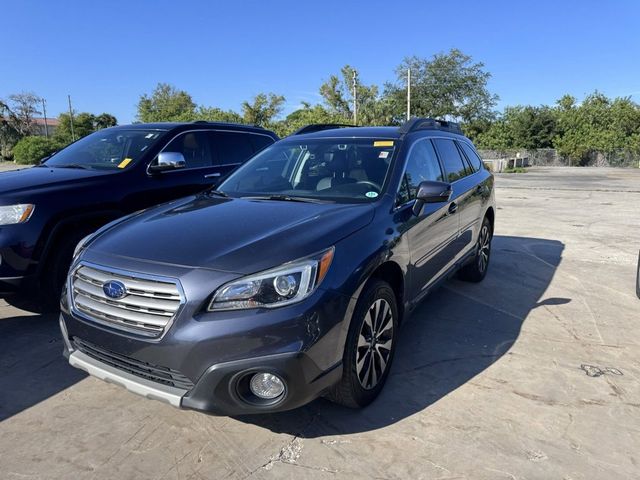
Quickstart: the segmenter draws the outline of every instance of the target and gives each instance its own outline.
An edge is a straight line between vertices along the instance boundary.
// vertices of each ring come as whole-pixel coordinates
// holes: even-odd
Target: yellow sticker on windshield
[[[394,144],[394,142],[389,140],[390,141],[374,141],[374,147],[392,147]]]
[[[118,168],[122,169],[126,167],[131,161],[132,163],[132,158],[125,158],[118,166]]]

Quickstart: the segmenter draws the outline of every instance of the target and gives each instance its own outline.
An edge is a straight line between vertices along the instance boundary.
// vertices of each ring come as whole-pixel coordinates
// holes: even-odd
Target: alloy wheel
[[[490,253],[491,241],[491,237],[490,230],[488,225],[483,225],[479,236],[478,243],[478,253],[477,257],[478,261],[478,268],[481,273],[484,273],[488,265]]]
[[[356,353],[356,370],[359,381],[362,387],[368,390],[372,389],[379,383],[387,368],[392,350],[393,336],[393,326],[394,322],[392,310],[388,302],[384,299],[378,298],[369,308],[365,316],[358,338]]]

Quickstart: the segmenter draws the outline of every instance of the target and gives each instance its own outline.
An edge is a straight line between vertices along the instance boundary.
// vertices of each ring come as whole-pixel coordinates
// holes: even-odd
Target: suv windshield
[[[165,131],[154,130],[141,130],[137,129],[127,130],[118,129],[112,130],[108,129],[96,132],[81,139],[58,152],[44,163],[47,167],[69,167],[95,169],[112,169],[125,168],[135,163]]]
[[[255,196],[266,196],[275,198],[306,198],[333,201],[373,201],[378,197],[382,189],[394,151],[394,140],[366,139],[316,139],[297,142],[291,140],[277,143],[261,152],[231,175],[217,189],[233,197]]]

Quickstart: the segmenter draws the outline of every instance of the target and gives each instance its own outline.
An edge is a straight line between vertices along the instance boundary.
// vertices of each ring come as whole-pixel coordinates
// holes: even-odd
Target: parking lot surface
[[[496,177],[498,206],[492,263],[486,280],[478,285],[451,280],[427,299],[403,325],[397,354],[386,389],[374,404],[362,411],[347,410],[321,399],[289,413],[237,418],[217,417],[177,409],[139,397],[76,371],[64,363],[57,317],[32,314],[0,302],[0,478],[66,479],[70,478],[123,479],[367,478],[482,479],[640,479],[640,301],[635,295],[635,275],[640,243],[640,170],[554,168]]]

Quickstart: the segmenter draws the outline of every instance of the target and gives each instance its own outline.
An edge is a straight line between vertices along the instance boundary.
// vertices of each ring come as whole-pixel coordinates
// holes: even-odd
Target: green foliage
[[[285,100],[284,96],[273,94],[275,93],[260,93],[255,96],[251,102],[246,101],[242,103],[243,121],[247,124],[269,128],[273,121],[282,111]]]
[[[243,123],[243,119],[241,115],[231,110],[224,110],[214,107],[207,107],[199,106],[196,110],[195,114],[193,118],[194,121],[198,120],[214,122],[239,123]]]
[[[55,140],[39,136],[26,136],[17,142],[13,149],[14,161],[19,164],[27,164],[34,165],[39,164],[42,159],[50,155],[61,148],[60,143]]]
[[[640,106],[627,98],[620,98],[610,99],[597,91],[587,96],[579,106],[571,96],[565,96],[559,100],[557,109],[558,121],[558,132],[554,140],[554,145],[560,154],[570,158],[581,164],[585,163],[597,152],[606,156],[622,151],[636,154],[640,153]]]
[[[397,115],[392,110],[393,105],[387,98],[380,95],[377,86],[373,85],[367,86],[359,81],[357,70],[346,64],[341,70],[341,75],[331,75],[327,81],[321,85],[320,90],[327,112],[336,120],[332,123],[353,123],[354,118],[353,105],[353,85],[355,73],[355,90],[357,102],[357,125],[388,125],[393,123]]]
[[[276,133],[282,137],[289,135],[300,128],[310,124],[333,123],[344,123],[344,117],[339,114],[330,112],[323,105],[316,105],[312,106],[305,102],[302,107],[288,115],[283,121],[277,122],[274,126]]]
[[[97,116],[86,112],[82,112],[73,115],[73,136],[71,126],[71,116],[67,113],[63,113],[58,117],[59,123],[54,135],[55,140],[59,143],[64,144],[72,143],[74,136],[76,140],[92,133],[99,129],[106,128],[117,125],[117,120],[114,116],[107,113],[103,113]]]
[[[492,75],[484,70],[484,64],[480,62],[474,63],[471,57],[456,49],[452,49],[448,52],[436,54],[429,59],[414,56],[405,58],[396,70],[397,79],[395,84],[386,84],[385,94],[393,105],[393,110],[398,119],[406,118],[407,71],[411,69],[411,116],[421,116],[439,118],[448,118],[467,123],[483,119],[493,119],[498,96],[489,92],[486,84]]]
[[[512,107],[506,107],[503,113],[496,121],[488,123],[483,130],[476,132],[475,139],[481,148],[486,148],[499,150],[519,148],[528,149],[552,148],[554,138],[557,134],[557,112],[547,106],[536,107],[532,106],[516,106]]]
[[[171,85],[164,83],[158,83],[155,89],[150,96],[144,94],[140,97],[137,108],[137,116],[138,120],[145,123],[154,122],[181,121],[189,121],[193,119],[195,115],[196,105],[193,101],[191,96],[185,91],[177,89]]]

